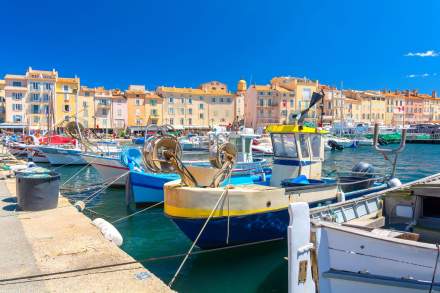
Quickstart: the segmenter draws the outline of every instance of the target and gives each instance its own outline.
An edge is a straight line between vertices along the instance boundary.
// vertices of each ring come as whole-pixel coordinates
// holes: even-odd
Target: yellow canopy
[[[265,130],[269,133],[296,133],[317,134],[325,134],[329,132],[325,130],[319,130],[316,128],[304,126],[294,125],[268,125]]]

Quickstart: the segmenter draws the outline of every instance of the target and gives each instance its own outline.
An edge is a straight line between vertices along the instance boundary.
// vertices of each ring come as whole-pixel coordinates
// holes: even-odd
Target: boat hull
[[[39,150],[44,153],[48,160],[50,164],[55,165],[84,165],[88,163],[82,158],[80,150],[45,147],[38,147],[38,151]]]
[[[28,159],[34,162],[39,163],[49,163],[49,161],[47,157],[40,151],[36,149],[30,149],[28,152]]]
[[[165,183],[175,180],[179,178],[179,176],[174,174],[162,174],[144,173],[132,171],[130,173],[130,185],[132,197],[132,201],[137,204],[147,204],[156,203],[160,202],[164,200],[164,194],[163,187]]]
[[[110,182],[118,178],[116,181],[111,184],[113,186],[123,187],[126,185],[127,175],[123,175],[129,171],[128,167],[124,166],[118,158],[103,157],[94,155],[84,154],[82,156],[84,160],[96,169],[99,174],[105,182]]]
[[[287,228],[289,221],[289,216],[287,208],[281,210],[242,216],[229,217],[229,239],[228,236],[228,217],[215,218],[210,220],[204,230],[196,245],[203,249],[208,249],[256,242],[269,240],[287,238]],[[197,236],[205,222],[206,218],[197,219],[171,218],[179,228],[191,241],[195,241]]]

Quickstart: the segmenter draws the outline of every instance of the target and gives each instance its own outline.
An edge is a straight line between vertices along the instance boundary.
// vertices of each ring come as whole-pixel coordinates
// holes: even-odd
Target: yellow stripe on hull
[[[168,205],[164,204],[164,210],[165,214],[172,217],[189,218],[207,218],[211,214],[212,210],[201,209],[187,208],[181,208],[173,206]],[[287,207],[270,208],[250,210],[229,210],[229,214],[227,209],[218,209],[213,213],[213,218],[217,218],[231,216],[242,216],[267,212],[281,210],[287,208]]]

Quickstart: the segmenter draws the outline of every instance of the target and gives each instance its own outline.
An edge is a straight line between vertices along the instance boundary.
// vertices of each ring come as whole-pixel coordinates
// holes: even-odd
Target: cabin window
[[[310,156],[309,153],[309,146],[308,144],[309,136],[305,134],[299,134],[299,142],[301,150],[301,154],[303,158],[306,158]]]
[[[284,157],[297,158],[298,156],[296,146],[296,142],[295,135],[293,134],[272,134],[272,140],[273,146],[274,156],[279,157]]]
[[[320,148],[321,150],[321,136],[319,135],[312,135],[311,138],[311,143],[312,155],[313,157],[317,157],[319,158],[321,153]]]
[[[423,217],[440,218],[440,211],[438,207],[440,206],[440,198],[436,197],[423,197]]]

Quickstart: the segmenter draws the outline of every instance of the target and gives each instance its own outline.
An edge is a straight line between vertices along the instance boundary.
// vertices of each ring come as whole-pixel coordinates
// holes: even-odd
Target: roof
[[[20,75],[6,74],[5,77],[5,79],[24,79],[27,77],[24,75]]]
[[[314,128],[305,126],[293,125],[269,125],[266,127],[266,131],[270,133],[298,133],[319,134],[324,134],[328,133],[328,131],[317,129],[319,128]]]
[[[79,78],[69,78],[59,77],[57,80],[58,83],[79,83]]]
[[[199,95],[210,95],[227,96],[231,96],[233,95],[229,92],[225,92],[224,90],[204,90],[196,88],[185,88],[169,87],[161,86],[157,88],[157,92],[170,93],[184,94]]]

